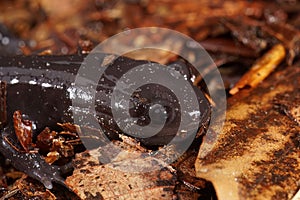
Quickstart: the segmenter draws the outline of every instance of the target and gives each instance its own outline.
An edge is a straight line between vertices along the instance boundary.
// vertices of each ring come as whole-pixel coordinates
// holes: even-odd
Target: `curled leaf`
[[[23,120],[22,117],[21,111],[15,111],[13,115],[13,119],[15,132],[18,139],[20,143],[26,152],[29,152],[29,150],[32,144],[32,122],[28,120]]]

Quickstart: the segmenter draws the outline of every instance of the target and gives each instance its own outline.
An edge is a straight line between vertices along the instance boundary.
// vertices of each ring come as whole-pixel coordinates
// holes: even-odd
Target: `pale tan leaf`
[[[300,148],[299,144],[300,138],[300,127],[295,116],[295,110],[299,109],[300,87],[300,70],[299,66],[292,66],[269,77],[257,88],[243,91],[229,99],[229,108],[227,112],[225,124],[221,133],[212,134],[212,132],[208,133],[200,149],[196,163],[196,172],[198,177],[212,181],[215,188],[219,200],[228,199],[234,200],[249,199],[291,199],[295,194],[299,188],[300,172]]]

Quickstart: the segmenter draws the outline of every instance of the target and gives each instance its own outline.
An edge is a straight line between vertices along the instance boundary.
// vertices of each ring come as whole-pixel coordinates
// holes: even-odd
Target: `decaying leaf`
[[[128,200],[135,199],[182,199],[193,200],[201,198],[210,199],[214,192],[211,184],[203,179],[196,178],[193,166],[197,155],[192,150],[185,154],[181,160],[176,162],[172,166],[165,163],[158,157],[147,156],[149,152],[152,156],[154,152],[143,148],[133,139],[121,134],[122,142],[118,141],[113,142],[114,147],[109,144],[90,151],[77,154],[74,162],[75,170],[72,175],[66,179],[66,183],[81,199],[124,199]],[[103,165],[104,160],[111,161]],[[120,149],[116,150],[117,145]]]
[[[72,176],[68,177],[66,180],[67,185],[82,199],[172,199],[176,180],[175,177],[168,168],[163,168],[158,171],[140,172],[134,173],[130,169],[128,173],[124,168],[120,170],[117,166],[125,164],[121,162],[123,158],[127,159],[129,155],[124,156],[124,154],[109,164],[100,164],[98,158],[86,153],[77,154],[75,161],[75,170]],[[133,166],[128,163],[128,169]]]
[[[14,191],[11,195],[10,192],[11,194],[10,190],[8,193],[12,199],[34,199],[32,198],[38,199],[42,199],[53,200],[57,199],[53,193],[47,189],[44,188],[40,183],[33,181],[25,175],[20,179],[18,179],[14,184],[14,188],[11,190]]]
[[[299,126],[300,124],[300,103],[299,105],[300,99],[300,90],[299,88],[295,88],[291,93],[286,93],[277,95],[274,100],[275,105],[277,105],[279,110],[281,111],[291,118],[291,120],[292,120],[298,123]]]
[[[298,122],[299,116],[299,112],[300,78],[300,66],[291,66],[282,71],[276,73],[266,79],[261,85],[254,89],[245,90],[230,98],[228,102],[229,106],[225,123],[221,133],[211,134],[214,132],[209,132],[201,145],[196,163],[196,172],[198,177],[207,179],[213,183],[219,200],[228,199],[234,200],[243,199],[291,199],[296,193],[299,188],[300,172],[300,127]]]
[[[79,197],[67,190],[63,190],[60,186],[56,186],[51,190],[46,189],[41,183],[23,174],[21,178],[14,182],[14,183],[11,188],[8,188],[8,189],[1,198],[1,200],[3,199],[12,200],[20,199],[25,200],[43,200],[70,199],[75,200],[79,200]]]
[[[52,164],[57,161],[59,161],[65,163],[69,162],[69,161],[74,155],[75,154],[73,145],[77,145],[82,143],[81,142],[77,134],[77,130],[75,129],[79,126],[68,123],[64,123],[62,124],[58,123],[59,126],[65,130],[63,131],[57,132],[52,130],[51,131],[49,127],[44,128],[44,130],[37,135],[36,145],[39,149],[39,152],[43,155],[48,155],[46,156],[45,157],[45,161],[50,164]]]

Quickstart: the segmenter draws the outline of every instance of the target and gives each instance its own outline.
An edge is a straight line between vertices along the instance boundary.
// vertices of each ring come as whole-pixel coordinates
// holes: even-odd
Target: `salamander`
[[[38,153],[27,153],[23,151],[20,151],[14,148],[6,137],[2,137],[1,140],[0,147],[0,151],[6,158],[10,159],[13,166],[17,169],[25,173],[31,177],[39,181],[48,189],[52,189],[53,187],[52,181],[53,182],[55,182],[65,186],[64,180],[61,175],[60,176],[61,171],[60,167],[54,165],[50,165],[47,163],[45,161]]]
[[[6,116],[7,121],[6,126],[1,128],[1,134],[5,133],[13,134],[11,118],[15,110],[21,110],[24,115],[23,117],[32,121],[34,134],[37,134],[47,126],[53,129],[55,129],[58,122],[73,122],[73,111],[72,99],[75,93],[79,91],[74,84],[78,71],[86,55],[51,56],[36,56],[0,57],[0,81],[6,83]],[[134,122],[141,126],[149,124],[151,120],[149,114],[151,106],[161,104],[164,108],[167,114],[166,122],[162,130],[155,135],[148,138],[137,138],[142,144],[150,146],[165,145],[172,139],[178,130],[181,115],[180,110],[180,103],[171,90],[163,86],[150,83],[142,86],[131,95],[130,104],[130,115],[138,120]],[[98,121],[106,136],[110,139],[117,139],[119,134],[123,132],[118,126],[113,117],[111,99],[110,95],[116,85],[116,81],[120,79],[122,75],[137,66],[151,63],[148,61],[143,61],[135,60],[124,57],[119,57],[109,65],[97,84],[96,99],[94,103]],[[1,136],[0,151],[4,156],[10,159],[15,167],[41,182],[48,188],[52,188],[52,182],[63,183],[63,180],[57,172],[59,168],[49,165],[43,160],[39,154],[19,152],[9,146],[8,140]],[[210,106],[207,99],[204,96],[200,88],[194,86],[190,83],[199,101],[199,108],[201,115],[201,119],[197,129],[208,124],[209,120]],[[171,63],[167,67],[184,75],[190,80],[192,71],[183,63]],[[102,54],[96,54],[102,59],[110,55]],[[156,119],[151,119],[156,123],[160,123],[159,117]],[[87,109],[83,106],[76,109]],[[94,136],[89,138],[94,141]],[[89,139],[86,135],[84,139]]]

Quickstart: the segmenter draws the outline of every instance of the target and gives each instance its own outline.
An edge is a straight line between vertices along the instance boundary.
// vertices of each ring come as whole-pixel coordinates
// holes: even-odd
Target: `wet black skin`
[[[54,165],[50,165],[44,161],[44,159],[37,153],[25,153],[24,151],[20,151],[16,149],[11,146],[11,142],[5,137],[1,139],[0,150],[1,153],[11,160],[11,162],[15,168],[22,171],[31,177],[39,181],[44,184],[44,186],[48,189],[52,189],[53,187],[52,181],[53,182],[55,182],[65,186],[64,180],[61,176],[60,174],[61,172],[60,167]]]
[[[76,55],[72,56],[34,56],[0,57],[0,80],[7,83],[7,93],[6,97],[7,105],[7,123],[5,127],[2,127],[2,135],[0,145],[0,150],[3,155],[11,160],[13,165],[19,170],[23,171],[30,176],[40,181],[48,188],[52,188],[52,181],[64,184],[63,180],[57,172],[59,168],[55,166],[50,166],[41,158],[39,154],[30,154],[18,151],[10,147],[4,136],[13,134],[12,118],[14,110],[21,110],[25,118],[32,120],[34,124],[34,132],[35,136],[47,126],[53,129],[57,129],[57,123],[68,122],[73,122],[72,111],[72,102],[70,98],[70,90],[74,89],[73,84],[75,80],[75,76],[85,56],[81,55]],[[142,126],[146,125],[150,122],[149,113],[149,106],[159,103],[164,106],[167,112],[167,120],[163,129],[156,135],[150,138],[142,139],[137,138],[143,145],[154,146],[167,144],[175,135],[180,121],[180,112],[176,111],[180,108],[180,104],[176,100],[176,96],[167,88],[160,85],[149,84],[142,87],[132,95],[130,114],[134,117],[138,117],[138,124]],[[124,73],[136,66],[150,62],[146,61],[138,61],[122,57],[118,57],[107,69],[103,77],[99,79],[96,96],[95,108],[99,122],[106,135],[110,139],[117,139],[118,135],[121,131],[112,117],[110,98],[107,94],[111,93],[115,85],[114,81],[119,79]],[[199,127],[208,123],[209,119],[210,107],[200,88],[194,86],[194,91],[197,95],[200,104],[199,108],[202,114],[202,118]],[[178,70],[190,77],[190,71],[185,65],[181,63],[183,67]],[[103,59],[106,55],[102,54],[98,55]],[[85,134],[85,139],[89,140],[88,134]],[[159,123],[160,119],[152,119]],[[96,140],[94,144],[99,144]]]

